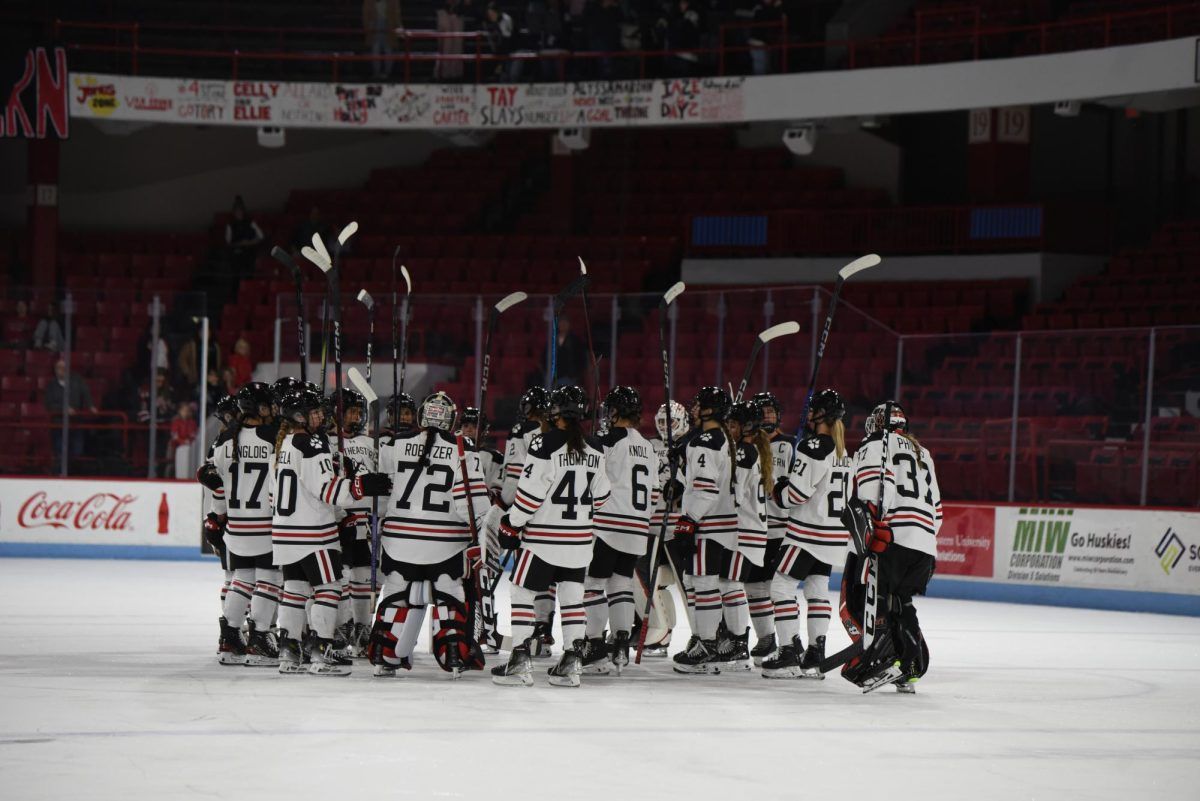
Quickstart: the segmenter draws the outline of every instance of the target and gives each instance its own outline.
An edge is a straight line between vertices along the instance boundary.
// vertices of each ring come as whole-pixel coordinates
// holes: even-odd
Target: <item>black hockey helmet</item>
[[[394,430],[400,425],[399,420],[401,410],[407,409],[412,415],[413,421],[410,425],[415,425],[417,414],[417,406],[415,400],[408,393],[400,392],[390,399],[387,406],[387,413],[388,425]]]
[[[835,422],[844,418],[846,413],[846,405],[839,393],[832,389],[828,388],[818,392],[814,395],[810,404],[811,419],[813,425],[823,423],[831,425]]]
[[[605,398],[604,403],[607,417],[611,421],[617,419],[626,419],[636,421],[641,417],[643,409],[640,395],[636,389],[628,386],[616,386],[609,391]]]
[[[865,432],[869,436],[883,429],[894,432],[908,432],[908,421],[905,411],[898,402],[890,400],[877,405],[866,419],[864,425]],[[889,418],[885,424],[885,416]]]
[[[552,420],[559,418],[581,420],[586,416],[588,401],[586,393],[582,388],[576,385],[567,385],[555,389],[550,395],[548,418]]]
[[[216,404],[215,413],[219,420],[226,426],[231,424],[239,417],[239,406],[236,396],[228,395],[221,398]]]
[[[418,413],[418,425],[424,429],[434,429],[445,432],[449,432],[453,430],[457,415],[457,408],[450,396],[444,392],[438,391],[429,395],[422,401]]]
[[[271,386],[263,382],[248,382],[236,393],[236,401],[240,411],[243,416],[259,418],[270,416],[272,404],[274,403],[274,394]],[[265,416],[262,411],[264,407],[268,410]]]
[[[544,416],[548,413],[551,403],[551,392],[540,386],[532,386],[520,397],[519,408],[521,416],[526,419],[532,416]]]
[[[283,397],[281,404],[281,411],[284,418],[305,430],[309,430],[309,414],[316,410],[324,410],[326,402],[318,389],[304,386],[299,386]],[[318,433],[316,430],[309,433]]]
[[[282,402],[283,397],[302,383],[298,378],[291,376],[284,376],[279,378],[271,385],[272,400],[278,407]]]
[[[754,433],[762,424],[762,406],[752,399],[732,404],[727,415],[727,420],[736,421],[742,426],[742,434]]]
[[[761,424],[761,429],[770,434],[778,429],[782,418],[783,410],[782,405],[775,394],[769,391],[762,391],[754,395],[751,399],[759,404],[760,409],[764,411],[769,408],[774,410],[775,416],[775,421],[769,422],[764,419]]]
[[[697,408],[701,422],[710,419],[718,421],[723,421],[728,413],[731,405],[730,393],[725,389],[718,386],[703,386],[697,393],[693,402]],[[703,413],[705,409],[710,410],[708,414]]]
[[[460,428],[467,425],[474,425],[476,428],[476,439],[480,440],[487,436],[488,430],[488,423],[485,416],[481,415],[479,409],[473,406],[467,406],[461,411],[459,426]]]
[[[368,412],[366,398],[358,391],[349,387],[343,387],[341,391],[341,404],[344,419],[342,425],[343,430],[351,435],[356,435],[362,432],[365,427]],[[336,418],[339,404],[337,390],[329,394],[330,411]],[[348,415],[344,413],[353,408],[360,408],[360,414],[357,421],[350,420]]]

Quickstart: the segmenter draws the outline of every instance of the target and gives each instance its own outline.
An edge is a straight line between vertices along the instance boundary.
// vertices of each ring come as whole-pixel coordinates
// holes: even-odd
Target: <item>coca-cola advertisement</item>
[[[194,482],[72,479],[2,479],[0,483],[0,543],[19,543],[144,546],[198,547],[202,497],[201,487]]]

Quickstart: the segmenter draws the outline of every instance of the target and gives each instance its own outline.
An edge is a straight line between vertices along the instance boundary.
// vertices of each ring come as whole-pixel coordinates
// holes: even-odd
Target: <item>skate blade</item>
[[[902,676],[901,668],[893,666],[878,678],[871,682],[863,686],[863,694],[869,693],[887,684],[893,683]]]
[[[916,687],[914,683],[908,682],[899,682],[895,684],[897,692],[900,694],[916,694]]]
[[[551,686],[562,687],[577,687],[581,686],[580,675],[573,675],[563,676],[549,675],[548,682]]]
[[[802,678],[802,674],[798,668],[784,668],[773,670],[763,670],[761,675],[766,679],[798,679]]]
[[[277,658],[265,657],[250,657],[244,664],[248,667],[278,667],[280,663]]]
[[[373,678],[381,678],[385,679],[390,678],[394,678],[398,675],[395,669],[376,667],[373,673]]]
[[[307,669],[297,663],[291,663],[281,662],[278,667],[278,672],[281,674],[302,674],[307,672]]]
[[[688,666],[676,664],[673,668],[675,672],[686,675],[720,675],[720,668],[715,665],[702,665]]]
[[[818,670],[801,670],[801,677],[810,680],[824,680],[826,675]]]
[[[645,650],[642,655],[643,658],[665,658],[669,655],[667,650],[665,649]]]
[[[593,664],[595,665],[584,666],[582,669],[583,673],[590,675],[609,675],[611,671],[609,664]]]
[[[308,670],[309,675],[320,676],[333,676],[338,677],[350,675],[351,670],[342,666],[334,665],[332,666],[324,666],[320,667],[314,666],[310,666]]]
[[[733,661],[720,663],[719,669],[728,672],[747,672],[751,670],[751,666],[749,660],[737,660]]]
[[[533,687],[533,679],[531,675],[517,675],[495,676],[492,677],[492,682],[499,686],[516,686]]]
[[[227,654],[221,656],[218,661],[222,666],[238,666],[245,665],[247,660],[245,656],[240,656]]]

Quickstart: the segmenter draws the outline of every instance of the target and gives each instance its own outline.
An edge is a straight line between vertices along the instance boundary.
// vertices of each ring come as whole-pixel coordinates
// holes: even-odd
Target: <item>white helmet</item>
[[[689,428],[689,421],[687,412],[679,402],[672,400],[670,404],[671,430],[672,439],[677,441],[685,435]],[[660,438],[666,441],[667,437],[667,407],[664,403],[659,408],[655,416],[655,426]]]
[[[435,429],[446,432],[452,432],[457,414],[457,408],[453,401],[445,392],[437,391],[426,397],[422,402],[418,411],[418,425],[424,429]]]
[[[898,432],[905,432],[909,429],[905,410],[896,401],[887,401],[876,406],[864,422],[865,433],[870,436],[886,427],[887,431]],[[885,414],[889,417],[885,427]]]

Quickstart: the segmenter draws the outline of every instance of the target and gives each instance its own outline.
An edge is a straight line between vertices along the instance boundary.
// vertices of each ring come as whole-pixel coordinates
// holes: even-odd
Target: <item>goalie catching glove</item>
[[[352,497],[357,500],[367,497],[386,496],[391,493],[392,485],[390,476],[385,473],[366,473],[356,476],[352,481],[350,487]]]

